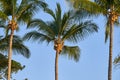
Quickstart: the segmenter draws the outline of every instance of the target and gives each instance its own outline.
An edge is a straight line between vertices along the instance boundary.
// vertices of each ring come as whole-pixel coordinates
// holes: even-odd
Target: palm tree
[[[29,22],[31,23],[28,24],[28,28],[34,28],[38,30],[36,31],[32,31],[27,33],[24,37],[25,40],[29,40],[30,39],[42,42],[45,41],[49,44],[51,42],[55,43],[54,44],[54,50],[56,51],[55,64],[55,80],[58,80],[58,61],[59,55],[66,55],[71,59],[75,59],[73,60],[78,61],[79,59],[80,54],[80,50],[78,46],[69,46],[65,45],[65,41],[73,42],[77,42],[82,39],[86,36],[90,34],[90,33],[97,32],[97,28],[96,24],[95,24],[90,21],[82,22],[78,24],[76,24],[73,22],[72,21],[72,16],[70,15],[70,11],[66,13],[62,14],[64,15],[62,16],[61,8],[59,4],[57,2],[57,7],[55,11],[55,12],[50,9],[45,9],[45,12],[51,16],[53,17],[52,21],[50,21],[46,22],[40,19],[35,19]]]
[[[18,27],[19,25],[17,24],[22,23],[28,23],[28,22],[40,8],[43,8],[47,6],[46,3],[42,2],[44,1],[38,0],[21,0],[21,3],[20,4],[16,3],[19,1],[15,0],[0,0],[1,6],[0,14],[1,12],[3,16],[4,14],[3,19],[7,20],[5,21],[8,22],[8,26],[10,31],[11,31],[10,36],[9,48],[8,55],[8,80],[10,80],[11,66],[12,48],[12,43],[14,32]],[[2,17],[1,14],[0,17]],[[11,15],[11,20],[10,18]]]
[[[13,41],[13,49],[12,47],[14,54],[21,54],[27,58],[31,57],[30,56],[30,52],[28,48],[24,45],[22,39],[18,36],[14,35],[13,38],[14,38]],[[6,79],[7,76],[8,67],[7,64],[8,60],[7,56],[4,56],[4,55],[0,53],[0,58],[1,56],[0,60],[1,58],[0,63],[0,74],[2,72],[4,75]],[[6,36],[4,38],[2,37],[0,37],[0,51],[3,53],[7,53],[9,48],[9,45],[10,35]],[[15,61],[16,60],[12,60],[12,64],[11,69],[12,67],[12,72],[10,73],[14,73],[15,71],[15,73],[19,70],[23,69],[24,67],[23,65],[22,67],[20,63]]]
[[[89,0],[68,0],[72,2],[74,7],[79,10],[84,9],[86,10],[93,15],[96,14],[94,15],[99,14],[97,15],[101,14],[106,17],[107,20],[106,23],[105,39],[105,43],[107,40],[109,36],[110,41],[109,44],[109,54],[108,69],[108,80],[112,80],[112,58],[113,52],[112,54],[113,50],[112,51],[113,47],[113,31],[114,25],[119,24],[119,22],[118,18],[120,15],[120,9],[119,4],[120,6],[120,1],[118,0],[95,0],[95,2],[93,2]]]

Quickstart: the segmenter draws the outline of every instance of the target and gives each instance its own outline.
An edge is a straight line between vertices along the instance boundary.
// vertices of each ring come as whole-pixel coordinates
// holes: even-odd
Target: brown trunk
[[[55,61],[55,80],[58,80],[58,64],[59,52],[60,51],[56,50],[56,54]]]
[[[110,37],[109,50],[109,57],[108,70],[108,80],[112,80],[112,59],[113,49],[112,51],[113,47],[113,26],[114,28],[113,24],[114,26],[114,21],[111,20],[110,23]],[[111,17],[112,17],[112,16],[111,15]],[[110,19],[111,19],[111,18],[110,17]]]
[[[11,76],[11,64],[12,52],[12,43],[14,32],[14,30],[11,30],[10,41],[9,40],[9,45],[8,58],[8,73],[7,80],[10,80]]]

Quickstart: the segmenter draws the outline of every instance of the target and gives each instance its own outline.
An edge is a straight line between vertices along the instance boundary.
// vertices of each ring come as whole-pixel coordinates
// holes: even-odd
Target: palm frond
[[[5,77],[6,75],[7,77],[7,71],[8,61],[7,56],[4,55],[0,53],[0,73],[3,72]],[[14,60],[12,60],[12,64],[11,69],[12,67],[12,73],[16,73],[20,70],[24,69],[25,66],[22,66],[21,63],[18,62]]]
[[[55,11],[56,15],[56,20],[55,21],[56,25],[59,29],[60,31],[61,23],[61,16],[62,12],[61,14],[61,8],[59,3],[57,3],[57,9],[55,10],[56,12]]]
[[[28,28],[34,28],[38,30],[39,31],[44,34],[52,37],[53,39],[55,37],[56,33],[57,32],[55,26],[54,28],[55,24],[50,22],[46,22],[40,19],[35,19],[31,21],[30,21],[28,25]]]
[[[30,52],[28,48],[26,48],[28,47],[24,45],[21,38],[18,36],[13,35],[15,36],[12,38],[14,38],[13,41],[13,50],[14,54],[21,54],[27,58],[31,57],[30,56]],[[5,52],[9,51],[8,50],[9,44],[10,35],[9,35],[4,38],[0,40],[0,51]]]
[[[48,36],[43,34],[36,31],[32,31],[26,34],[25,35],[23,38],[23,40],[29,40],[32,39],[30,40],[41,42],[46,41],[48,43],[54,40],[54,39]]]
[[[5,29],[6,28],[5,21],[4,20],[0,20],[0,28],[1,28]]]
[[[7,57],[8,56],[6,56],[1,53],[0,54],[0,72],[3,68],[7,67],[7,62],[8,64],[7,60],[8,62]]]
[[[113,62],[115,66],[120,66],[120,55],[118,55],[114,60],[114,62]]]
[[[27,58],[31,57],[30,56],[30,52],[27,46],[24,45],[19,43],[15,43],[17,44],[13,44],[13,52],[16,54],[20,54]]]
[[[47,5],[44,1],[36,0],[22,0],[21,4],[16,13],[16,17],[19,22],[21,21],[24,22],[28,22],[30,19],[31,21],[31,19],[36,12],[37,12],[42,8],[47,7]]]
[[[16,35],[12,36],[14,37],[13,42],[17,43],[19,43],[17,42],[22,43],[22,39],[18,36]],[[0,40],[1,41],[1,45],[3,41],[4,44],[5,42],[9,42],[10,36],[9,34],[8,36],[7,36],[4,38]]]
[[[68,27],[71,16],[70,18],[70,14],[69,10],[66,14],[65,12],[61,20],[61,24],[59,32],[59,34],[63,35],[64,32],[67,27]]]
[[[2,11],[0,9],[0,19],[7,20],[8,20],[8,16]]]
[[[91,16],[93,14],[88,13],[86,10],[80,9],[82,10],[71,10],[71,12],[73,20],[78,22],[81,21],[86,18]]]
[[[45,26],[45,29],[47,25],[43,20],[39,19],[34,19],[28,22],[30,23],[27,24],[27,28],[37,28],[39,30],[43,30]]]
[[[88,35],[91,33],[99,31],[98,30],[98,26],[94,23],[90,22],[92,21],[87,21],[82,23],[81,23],[78,25],[73,25],[66,33],[63,37],[63,38],[61,39],[66,40],[74,42],[77,42],[82,39],[83,39]]]
[[[54,13],[51,9],[47,8],[46,7],[44,11],[53,17],[54,20],[56,20],[56,17]]]
[[[108,38],[110,35],[110,31],[109,20],[106,24],[105,35],[105,44],[107,42]]]
[[[29,21],[29,23],[27,24],[27,28],[35,28],[37,27],[40,28],[45,25],[46,26],[46,23],[44,21],[40,19],[33,19],[33,20]],[[41,25],[43,25],[41,26]],[[41,26],[41,27],[40,27]]]
[[[14,0],[0,0],[1,5],[0,3],[1,9],[7,16],[8,16],[12,15],[12,11],[11,11],[13,7],[12,1]]]
[[[114,22],[114,24],[116,27],[120,27],[120,23],[119,18],[118,20]]]
[[[51,22],[48,23],[51,25],[54,25],[55,26],[54,29],[55,27],[54,33],[58,32],[57,33],[57,35],[60,31],[61,25],[62,24],[61,19],[62,17],[61,12],[61,8],[59,3],[57,3],[57,7],[54,14],[54,10],[53,12],[52,10],[47,8],[45,11],[47,13],[52,16],[54,20],[52,22],[54,22],[54,24],[51,24]]]
[[[116,5],[115,3],[115,10],[114,11],[119,14],[117,15],[120,15],[120,5],[119,7],[120,3],[119,1]]]
[[[15,16],[16,9],[17,7],[16,8],[17,4],[17,0],[11,0],[12,4],[12,11],[11,9],[12,13],[12,16]]]
[[[80,53],[80,48],[77,46],[64,46],[61,53],[59,54],[63,55],[68,56],[69,59],[74,59],[75,61],[79,61]]]
[[[85,10],[89,13],[94,15],[98,15],[100,12],[101,14],[102,8],[99,6],[94,2],[90,0],[67,0],[67,1],[72,3],[74,8],[77,10]]]
[[[120,13],[119,10],[120,12],[120,5],[119,7],[120,3],[119,0],[95,0],[95,3],[100,6],[103,10],[101,13],[102,13],[103,15],[108,14],[108,10],[112,7],[110,6],[114,6],[114,10],[116,13]]]

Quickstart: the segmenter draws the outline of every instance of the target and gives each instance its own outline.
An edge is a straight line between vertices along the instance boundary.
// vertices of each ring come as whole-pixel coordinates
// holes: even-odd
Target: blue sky
[[[81,56],[79,62],[76,63],[75,61],[71,60],[64,56],[60,56],[59,61],[59,80],[107,80],[107,76],[108,60],[108,55],[109,39],[108,41],[105,45],[104,40],[104,36],[105,28],[104,23],[105,21],[103,17],[102,16],[100,17],[95,19],[94,21],[98,24],[99,28],[99,32],[97,33],[92,34],[85,39],[74,45],[78,45],[81,49]],[[26,78],[28,78],[28,80],[54,80],[54,70],[55,52],[52,44],[48,45],[44,43],[39,43],[31,41],[27,42],[25,42],[25,46],[26,44],[29,48],[31,52],[31,57],[28,59],[27,59],[22,56],[18,55],[14,55],[13,58],[14,59],[20,62],[24,65],[26,65],[26,68],[22,71],[20,71],[12,77],[16,79],[17,80],[23,80]],[[120,52],[120,37],[119,39],[120,33],[120,27],[119,29],[118,27],[114,29],[114,41],[113,56],[113,60]],[[56,7],[56,2],[60,3],[63,11],[64,12],[68,10],[68,6],[66,4],[64,0],[46,0],[46,1],[51,9],[55,9]],[[113,80],[120,80],[120,69],[115,69],[113,65]],[[51,17],[48,15],[42,12],[40,12],[39,15],[34,16],[37,18],[40,18],[44,20],[51,20]],[[23,26],[22,25],[21,30],[18,34],[20,34],[22,37],[24,33],[25,35],[26,29],[25,31],[25,26]]]

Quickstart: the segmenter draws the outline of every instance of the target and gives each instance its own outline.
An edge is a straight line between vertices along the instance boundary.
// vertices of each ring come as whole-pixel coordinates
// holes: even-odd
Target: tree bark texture
[[[59,51],[56,50],[56,54],[55,61],[55,80],[58,80],[58,63],[59,55]]]
[[[109,56],[108,69],[108,80],[112,80],[112,61],[113,49],[113,29],[114,25],[113,27],[114,23],[111,19],[110,24],[110,36],[109,49]],[[112,17],[112,16],[111,15],[111,17]]]
[[[12,44],[14,32],[14,30],[11,30],[10,40],[9,45],[8,58],[8,71],[7,80],[10,80],[11,78],[11,68],[12,62],[11,64],[12,52]]]

